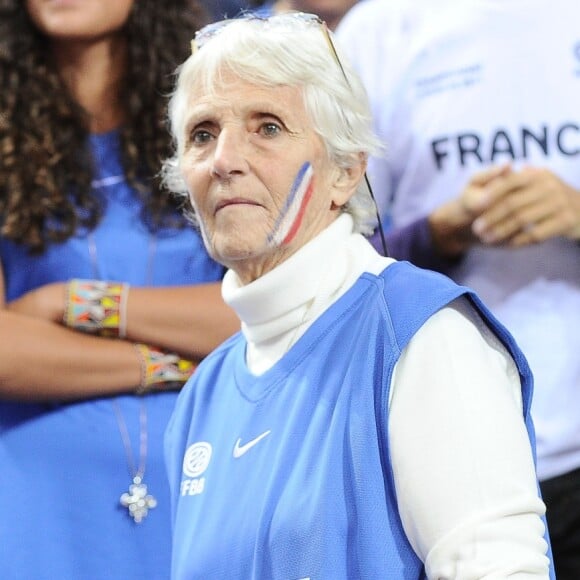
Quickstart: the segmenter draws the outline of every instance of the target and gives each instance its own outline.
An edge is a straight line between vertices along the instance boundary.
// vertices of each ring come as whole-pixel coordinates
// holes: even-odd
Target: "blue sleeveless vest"
[[[432,314],[465,293],[513,355],[522,377],[524,413],[532,446],[535,440],[529,414],[532,380],[527,364],[511,337],[469,290],[458,286],[445,277],[401,262],[390,265],[379,277],[365,273],[349,291],[330,307],[273,368],[257,378],[248,372],[245,362],[245,339],[238,333],[203,362],[191,383],[182,392],[165,439],[174,517],[172,575],[174,579],[330,580],[394,578],[417,579],[424,577],[423,565],[408,542],[401,523],[395,496],[387,429],[389,392],[393,369],[407,343]]]

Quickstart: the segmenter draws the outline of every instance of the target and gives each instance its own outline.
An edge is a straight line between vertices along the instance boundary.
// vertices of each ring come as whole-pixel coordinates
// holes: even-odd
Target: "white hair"
[[[373,132],[367,95],[359,79],[343,56],[332,52],[338,48],[321,24],[292,13],[264,19],[250,17],[231,20],[214,32],[179,68],[176,88],[169,103],[169,121],[176,148],[175,155],[163,163],[163,178],[168,188],[173,192],[187,196],[187,191],[179,170],[178,160],[184,148],[184,127],[188,104],[188,98],[193,86],[200,83],[209,93],[219,83],[224,70],[234,71],[235,75],[243,80],[259,86],[296,86],[301,87],[305,106],[314,130],[322,139],[330,159],[343,168],[353,166],[381,149],[380,142]],[[343,210],[352,215],[356,231],[367,234],[372,232],[376,224],[376,208],[364,178]]]

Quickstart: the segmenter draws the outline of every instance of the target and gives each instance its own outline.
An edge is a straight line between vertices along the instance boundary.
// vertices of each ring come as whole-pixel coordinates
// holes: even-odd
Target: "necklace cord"
[[[127,425],[122,413],[119,403],[116,399],[112,399],[112,403],[126,455],[130,476],[133,480],[137,478],[142,480],[145,474],[148,442],[147,416],[144,398],[140,400],[140,405],[139,422],[140,426],[139,435],[139,462],[137,466],[136,465],[133,453],[133,449]]]

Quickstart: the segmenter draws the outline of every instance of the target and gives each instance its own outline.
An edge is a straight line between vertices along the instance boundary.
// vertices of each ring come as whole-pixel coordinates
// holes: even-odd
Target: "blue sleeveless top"
[[[118,501],[131,482],[127,455],[111,400],[107,398],[63,404],[23,404],[0,401],[0,577],[4,580],[73,580],[134,579],[161,580],[169,577],[170,555],[170,521],[169,496],[162,450],[163,434],[177,397],[177,393],[161,393],[140,398],[130,395],[117,397],[130,436],[134,464],[139,461],[139,420],[141,399],[147,404],[148,446],[144,481],[159,503],[140,524],[136,524]],[[112,132],[90,137],[97,166],[94,185],[95,194],[101,196],[106,205],[104,217],[92,236],[96,253],[91,257],[89,237],[83,234],[51,247],[42,256],[30,256],[25,248],[6,240],[0,240],[0,254],[4,269],[7,299],[11,300],[41,285],[73,278],[96,278],[126,281],[135,286],[186,285],[220,280],[224,269],[208,257],[200,237],[191,226],[178,230],[165,229],[153,237],[141,221],[141,205],[132,189],[125,183],[120,162],[118,133]]]
[[[491,316],[475,295],[441,275],[419,269],[401,261],[388,267],[380,276],[364,274],[350,290],[331,306],[307,331],[279,362],[261,376],[252,376],[245,363],[246,340],[238,333],[207,358],[182,392],[165,437],[174,521],[172,571],[173,580],[220,580],[226,578],[250,580],[285,580],[418,579],[424,577],[423,565],[408,542],[399,516],[389,455],[387,413],[392,371],[407,343],[428,317],[464,293],[513,355],[521,375],[525,418],[532,447],[535,439],[529,413],[532,382],[528,364],[506,330]]]

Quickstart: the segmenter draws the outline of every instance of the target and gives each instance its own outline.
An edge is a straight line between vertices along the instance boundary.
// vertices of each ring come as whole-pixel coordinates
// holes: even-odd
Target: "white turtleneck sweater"
[[[425,563],[428,578],[548,578],[546,548],[543,538],[544,503],[538,498],[534,465],[523,418],[520,382],[514,361],[463,297],[430,318],[405,348],[396,366],[392,384],[388,427],[398,505],[405,531],[416,552]],[[353,285],[363,272],[378,274],[395,261],[379,255],[361,235],[352,233],[353,221],[346,213],[281,265],[244,287],[232,269],[226,273],[222,288],[223,297],[241,319],[243,333],[248,343],[247,362],[250,371],[259,376],[275,364],[313,323],[333,303]]]

